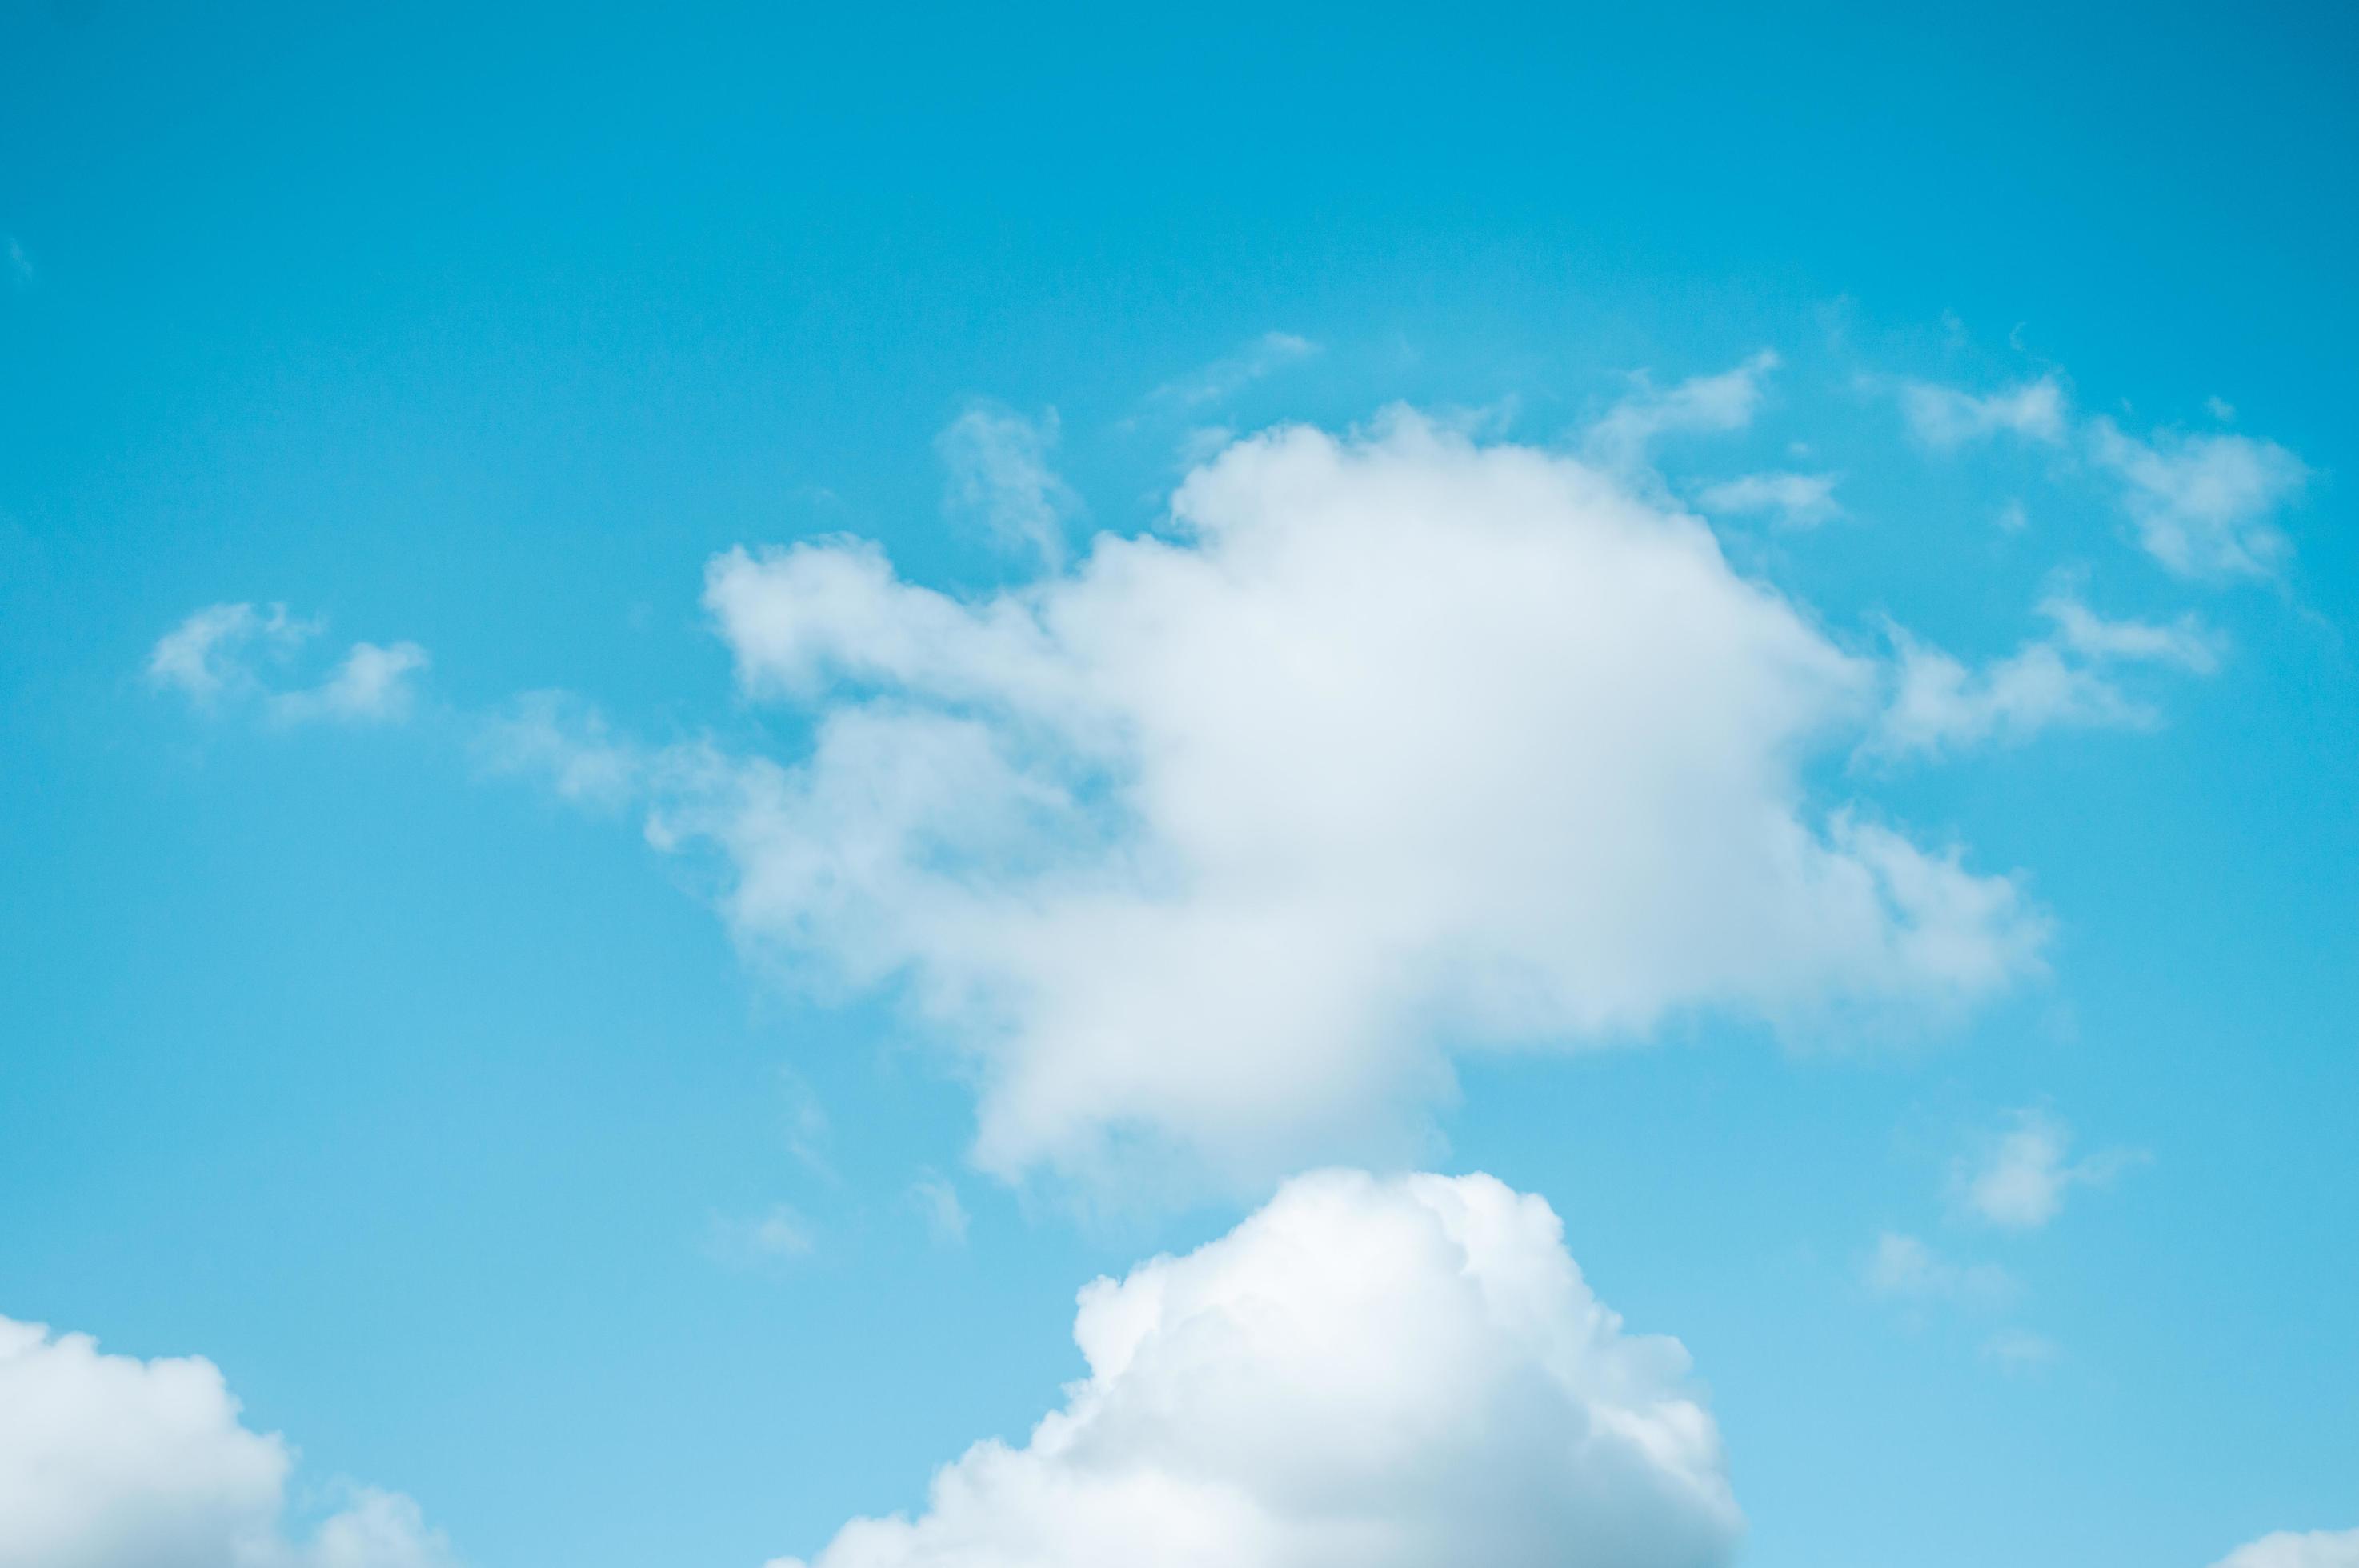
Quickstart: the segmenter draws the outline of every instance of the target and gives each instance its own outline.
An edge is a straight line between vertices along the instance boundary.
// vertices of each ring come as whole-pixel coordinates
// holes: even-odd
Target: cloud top
[[[1159,1258],[1082,1292],[1074,1333],[1089,1370],[1022,1446],[981,1442],[937,1475],[919,1516],[850,1522],[807,1568],[1098,1568],[1116,1562],[1140,1568],[1406,1568],[1716,1567],[1729,1561],[1742,1529],[1713,1422],[1686,1383],[1687,1356],[1675,1340],[1633,1336],[1588,1290],[1547,1204],[1484,1176],[1379,1178],[1331,1171],[1295,1179],[1232,1233],[1180,1258]]]
[[[247,1429],[218,1368],[201,1357],[138,1358],[102,1353],[89,1336],[0,1318],[0,1568],[454,1568],[443,1539],[425,1528],[413,1503],[398,1495],[362,1488],[306,1541],[288,1538],[281,1518],[293,1455],[282,1438]]]

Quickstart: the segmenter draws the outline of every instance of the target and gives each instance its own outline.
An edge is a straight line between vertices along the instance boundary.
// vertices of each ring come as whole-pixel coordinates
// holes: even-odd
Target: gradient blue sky
[[[1830,752],[1810,777],[2025,882],[2053,925],[2045,970],[1946,1022],[1786,1042],[1741,1019],[1677,1021],[1638,1049],[1463,1055],[1425,1162],[1545,1195],[1601,1298],[1690,1349],[1727,1444],[1752,1568],[2199,1568],[2267,1530],[2359,1525],[2359,559],[2347,504],[2359,331],[2359,26],[2339,6],[1601,8],[632,14],[608,7],[195,8],[61,0],[0,18],[0,1309],[140,1357],[201,1354],[303,1458],[296,1494],[342,1476],[403,1491],[480,1568],[751,1563],[820,1548],[845,1519],[918,1506],[928,1474],[983,1435],[1018,1437],[1077,1373],[1071,1297],[1085,1280],[1223,1233],[1259,1200],[1229,1188],[1100,1202],[970,1165],[976,1103],[884,989],[780,983],[715,918],[711,868],[650,851],[631,813],[582,812],[486,762],[483,727],[526,691],[576,692],[623,735],[797,756],[809,718],[746,702],[699,599],[717,552],[841,534],[880,541],[907,579],[973,594],[1032,573],[946,497],[940,433],[977,403],[1055,427],[1071,538],[1155,528],[1205,428],[1364,425],[1387,405],[1487,412],[1484,437],[1574,452],[1613,407],[1776,351],[1749,420],[1649,451],[1649,481],[1688,503],[1745,473],[1838,473],[1841,514],[1803,528],[1721,507],[1725,554],[1862,657],[1888,656],[1887,621],[1975,665],[2047,634],[2033,606],[2061,581],[2110,618],[2202,627],[2216,669],[2125,668],[2143,724],[2055,724],[1915,767]],[[353,640],[427,649],[406,722],[299,725],[146,679],[154,644],[201,606],[251,601],[328,623],[271,681],[301,684]],[[2307,477],[2265,509],[2291,548],[2271,572],[2175,572],[2147,551],[2099,420],[2144,443],[2234,437],[2296,453]],[[2041,1224],[1975,1225],[1952,1188],[2009,1127],[2063,1129],[2091,1173]],[[2061,440],[1927,440],[1906,386],[1989,394],[2047,381],[2066,399]],[[1907,1285],[1875,1266],[1880,1237],[1914,1237],[1957,1272]],[[956,1191],[963,1240],[929,1225],[925,1183]],[[2011,1299],[1978,1302],[1975,1268],[2006,1270]]]

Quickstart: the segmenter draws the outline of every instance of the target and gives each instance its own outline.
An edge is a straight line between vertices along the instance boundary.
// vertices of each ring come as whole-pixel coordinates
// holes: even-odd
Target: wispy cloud
[[[1321,345],[1299,335],[1281,331],[1267,331],[1238,350],[1156,388],[1149,401],[1183,410],[1193,410],[1223,402],[1248,385],[1281,369],[1320,354]]]
[[[2060,382],[2048,376],[1981,395],[1931,382],[1909,381],[1899,384],[1899,403],[1908,428],[1919,440],[1935,449],[1951,449],[2006,432],[2040,443],[2060,443],[2068,432],[2067,402]]]
[[[316,687],[277,694],[270,698],[269,713],[281,723],[300,723],[321,719],[348,722],[395,722],[408,717],[414,697],[411,677],[429,665],[428,653],[416,643],[403,642],[383,646],[361,641],[353,644],[343,660],[324,682]]]
[[[978,402],[961,414],[937,438],[937,450],[948,471],[945,507],[954,514],[977,518],[1004,545],[1034,552],[1048,565],[1060,564],[1066,553],[1065,524],[1082,511],[1081,500],[1052,467],[1049,459],[1060,438],[1060,421],[1053,407],[1034,419],[996,405]]]
[[[193,612],[153,645],[145,666],[151,686],[177,691],[198,704],[211,704],[233,687],[245,686],[254,678],[245,654],[257,642],[282,654],[316,633],[320,623],[291,619],[283,604],[273,604],[264,612],[249,602],[211,604]]]
[[[777,1077],[784,1101],[784,1136],[788,1152],[810,1171],[832,1185],[842,1181],[830,1156],[831,1122],[825,1109],[810,1085],[792,1069],[780,1068]]]
[[[1699,503],[1706,512],[1734,515],[1769,514],[1790,527],[1811,527],[1841,514],[1843,508],[1833,496],[1840,477],[1834,474],[1780,471],[1750,474],[1708,486],[1698,494]]]
[[[707,1227],[706,1251],[715,1260],[732,1268],[747,1269],[773,1268],[809,1257],[816,1250],[816,1233],[805,1217],[788,1205],[777,1204],[754,1217],[739,1218],[714,1217]]]
[[[962,1246],[967,1238],[970,1219],[957,1189],[949,1180],[929,1173],[914,1181],[908,1193],[934,1241],[944,1246]]]
[[[1930,382],[1865,379],[1866,385],[1895,387],[1908,427],[1920,443],[1944,451],[2006,434],[2084,456],[2099,470],[2114,477],[2143,546],[2168,568],[2183,577],[2264,576],[2277,571],[2291,548],[2275,515],[2302,491],[2310,470],[2295,454],[2273,441],[2231,433],[2158,429],[2143,438],[2128,434],[2111,417],[2101,416],[2075,424],[2062,383],[2053,374],[1982,394]],[[2223,424],[2235,418],[2234,407],[2214,395],[2206,400],[2207,412]]]
[[[479,724],[473,748],[480,765],[490,773],[529,777],[542,781],[562,800],[589,808],[616,812],[630,803],[642,789],[649,760],[643,749],[616,736],[603,714],[571,693],[545,690],[526,693]]]
[[[249,602],[209,605],[192,613],[154,644],[145,663],[146,678],[157,689],[177,692],[201,710],[212,711],[241,704],[257,708],[274,722],[291,725],[324,720],[350,723],[394,723],[408,718],[414,703],[413,677],[430,663],[425,650],[415,643],[355,643],[324,679],[311,686],[290,686],[284,677],[297,650],[324,630],[324,620],[294,618],[278,603],[263,610]]]
[[[2275,442],[2235,434],[2185,434],[2160,430],[2145,441],[2124,433],[2111,419],[2100,417],[2090,426],[2090,450],[2095,461],[2120,480],[2124,503],[2147,552],[2172,572],[2188,577],[2262,576],[2277,571],[2291,550],[2290,543],[2276,521],[2276,514],[2303,489],[2310,470],[2295,454]]]
[[[2017,1295],[2019,1288],[2013,1276],[1998,1265],[1987,1263],[1963,1264],[1951,1260],[1915,1235],[1885,1230],[1863,1265],[1862,1281],[1872,1292],[1885,1298],[1915,1303],[1954,1303],[1982,1306],[2003,1304]]]
[[[2058,1344],[2048,1336],[2029,1330],[2011,1329],[1994,1335],[1984,1342],[1982,1351],[1984,1358],[2012,1374],[2027,1374],[2044,1369],[2060,1357],[2061,1350]]]
[[[1962,1213],[1982,1223],[2003,1229],[2026,1230],[2044,1227],[2061,1212],[2068,1192],[2076,1186],[2103,1186],[2148,1158],[2144,1152],[2125,1148],[2107,1149],[2074,1162],[2070,1157],[2071,1130],[2064,1123],[2037,1108],[2011,1112],[2006,1128],[1984,1141],[1972,1158],[1959,1162],[1952,1173],[1952,1199]]]
[[[2038,611],[2055,628],[2049,636],[2027,643],[2014,654],[1975,668],[1890,622],[1886,628],[1896,650],[1892,695],[1862,755],[1888,757],[1933,754],[1993,741],[2018,744],[2051,728],[2147,728],[2159,721],[2155,709],[2124,692],[2112,670],[2125,664],[2158,665],[2205,675],[2218,666],[2220,640],[2191,614],[2168,623],[2107,620],[2067,592],[2056,592],[2042,601]]]
[[[1592,460],[1619,471],[1643,467],[1653,443],[1667,434],[1730,432],[1749,427],[1761,402],[1765,379],[1782,361],[1773,350],[1763,349],[1726,372],[1690,378],[1666,390],[1657,390],[1644,372],[1633,376],[1634,388],[1583,433],[1583,449]]]

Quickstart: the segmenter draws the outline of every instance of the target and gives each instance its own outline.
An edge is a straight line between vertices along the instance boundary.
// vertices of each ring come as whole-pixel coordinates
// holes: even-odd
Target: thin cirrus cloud
[[[234,706],[253,707],[274,722],[293,726],[322,721],[364,724],[397,723],[408,718],[415,704],[414,677],[430,663],[424,648],[407,641],[386,645],[356,641],[321,681],[310,686],[289,685],[284,677],[298,651],[323,629],[323,621],[292,618],[282,604],[261,610],[250,602],[217,603],[194,611],[153,645],[144,667],[151,687],[176,692],[201,709],[216,712]]]
[[[287,1528],[287,1489],[295,1456],[282,1437],[248,1429],[219,1370],[204,1357],[138,1358],[102,1352],[87,1335],[52,1333],[43,1325],[0,1318],[0,1568],[457,1568],[443,1536],[425,1526],[414,1503],[397,1493],[346,1487],[346,1505],[299,1540]]]
[[[1265,1568],[1440,1568],[1470,1562],[1502,1568],[1609,1562],[1620,1568],[1718,1568],[1731,1560],[1743,1529],[1713,1422],[1687,1381],[1688,1357],[1677,1340],[1635,1336],[1587,1288],[1547,1204],[1484,1176],[1375,1178],[1353,1171],[1299,1176],[1229,1234],[1180,1258],[1162,1257],[1082,1291],[1074,1331],[1089,1371],[1020,1445],[982,1441],[940,1471],[918,1516],[853,1519],[809,1562],[782,1558],[771,1568],[958,1568],[988,1562],[1039,1568],[1194,1568],[1208,1563],[1254,1563]]]
[[[1875,667],[1834,646],[1778,594],[1736,575],[1700,522],[1641,501],[1586,464],[1513,444],[1483,445],[1405,411],[1350,439],[1296,427],[1238,443],[1188,478],[1172,503],[1178,538],[1100,538],[1082,563],[989,598],[962,600],[900,579],[875,546],[842,540],[715,558],[705,597],[749,697],[808,710],[814,746],[791,765],[698,745],[636,753],[543,697],[498,744],[506,760],[584,792],[627,782],[646,802],[658,845],[717,850],[730,879],[723,909],[750,952],[838,980],[897,988],[973,1063],[982,1093],[977,1159],[1003,1174],[1045,1166],[1083,1175],[1159,1153],[1240,1179],[1414,1135],[1450,1074],[1437,1042],[1634,1042],[1674,1013],[1713,1009],[1803,1029],[1832,1007],[1916,1018],[1974,1004],[2037,969],[2046,924],[2008,879],[1970,870],[1955,848],[1925,848],[1861,807],[1810,802],[1799,766],[1873,719]]]
[[[1223,402],[1249,385],[1289,366],[1319,355],[1322,346],[1298,334],[1269,330],[1236,351],[1156,388],[1148,401],[1183,410],[1200,409]]]
[[[2012,1112],[2004,1130],[1984,1140],[1973,1157],[1960,1162],[1952,1171],[1951,1194],[1954,1205],[1963,1215],[1994,1227],[2018,1231],[2042,1228],[2060,1215],[2068,1195],[2075,1187],[2105,1185],[2148,1158],[2139,1151],[2111,1147],[2078,1160],[2071,1158],[2071,1131],[2066,1124],[2043,1109],[2030,1108]]]
[[[2124,691],[2117,675],[2126,665],[2163,666],[2202,676],[2218,668],[2220,640],[2191,614],[2166,623],[2105,619],[2065,589],[2044,598],[2038,610],[2053,630],[2006,657],[1973,667],[1894,624],[1886,629],[1895,649],[1891,696],[1862,753],[1886,758],[1930,755],[1991,742],[2017,744],[2053,728],[2149,728],[2160,721],[2156,708]]]

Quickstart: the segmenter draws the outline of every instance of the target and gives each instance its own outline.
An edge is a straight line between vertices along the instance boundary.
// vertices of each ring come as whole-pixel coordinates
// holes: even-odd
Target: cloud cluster
[[[298,648],[322,631],[323,622],[291,618],[282,604],[261,610],[250,602],[215,604],[200,609],[158,640],[149,653],[145,670],[151,686],[176,692],[208,711],[234,703],[256,706],[274,722],[293,725],[325,720],[351,723],[394,723],[408,718],[414,702],[414,676],[429,664],[425,650],[410,641],[384,645],[357,641],[321,681],[308,687],[290,687],[279,678]]]
[[[362,1489],[305,1541],[291,1540],[284,1523],[286,1482],[294,1458],[282,1438],[247,1430],[217,1368],[201,1357],[143,1359],[101,1353],[87,1335],[53,1335],[43,1325],[0,1318],[0,1568],[451,1568],[454,1562],[440,1534],[426,1530],[413,1503],[395,1494]]]
[[[1590,466],[1519,445],[1482,445],[1406,413],[1350,440],[1296,427],[1237,444],[1188,478],[1173,501],[1174,537],[1100,538],[1085,561],[997,596],[965,601],[901,580],[875,548],[842,540],[716,558],[705,596],[748,695],[810,711],[813,750],[792,767],[694,748],[635,759],[546,707],[516,743],[583,791],[627,774],[652,796],[658,842],[717,846],[732,876],[725,909],[749,946],[858,985],[895,982],[972,1055],[983,1090],[978,1157],[995,1170],[1094,1168],[1118,1141],[1136,1159],[1142,1141],[1256,1180],[1316,1152],[1334,1156],[1448,1088],[1445,1045],[1637,1040],[1674,1013],[1713,1009],[1798,1026],[1835,1007],[1917,1012],[1972,1003],[2033,968],[2045,927],[2015,888],[1853,810],[1813,807],[1801,768],[1869,719],[1876,677],[1773,590],[1734,573],[1701,522],[1641,502]]]
[[[1928,382],[1899,384],[1900,406],[1911,432],[1929,447],[1945,450],[2002,434],[2077,452],[2119,484],[2121,502],[2147,553],[2176,575],[2191,578],[2272,575],[2281,568],[2292,548],[2276,516],[2303,489],[2310,471],[2295,454],[2273,441],[2231,433],[2187,433],[2165,427],[2139,439],[2104,415],[2089,419],[2075,432],[2065,392],[2056,377],[2048,376],[1983,395]],[[2234,411],[2214,397],[2209,406],[2216,417],[2230,417]]]
[[[2044,1227],[2060,1214],[2070,1189],[2104,1184],[2149,1156],[2139,1151],[2114,1148],[2072,1161],[2070,1129],[2046,1110],[2031,1108],[2010,1113],[2003,1129],[1979,1141],[1969,1155],[1952,1163],[1948,1193],[1953,1215],[1977,1225],[2024,1233]],[[1872,1293],[1894,1303],[1918,1320],[1937,1309],[1997,1310],[2016,1302],[2023,1292],[2016,1275],[1996,1263],[1958,1261],[1914,1234],[1884,1230],[1863,1262],[1860,1280]],[[1991,1336],[1983,1346],[1983,1358],[2010,1372],[2033,1371],[2059,1358],[2060,1346],[2045,1336],[2017,1325]]]
[[[1631,1336],[1586,1287],[1547,1205],[1484,1176],[1377,1178],[1333,1171],[1296,1179],[1233,1232],[1181,1258],[1160,1258],[1083,1291],[1074,1332],[1089,1370],[1021,1447],[984,1441],[937,1474],[921,1515],[848,1523],[809,1568],[1199,1568],[1211,1563],[1244,1568],[1558,1568],[1568,1563],[1628,1568],[1712,1568],[1729,1562],[1741,1530],[1713,1422],[1685,1382],[1687,1357],[1675,1340]]]

